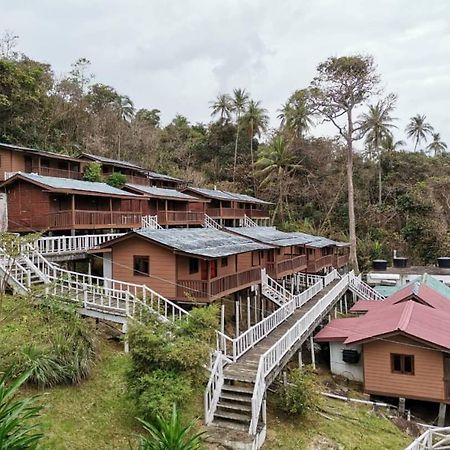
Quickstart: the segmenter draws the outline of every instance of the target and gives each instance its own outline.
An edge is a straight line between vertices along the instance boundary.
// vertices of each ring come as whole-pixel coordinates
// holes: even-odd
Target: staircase
[[[349,288],[359,299],[366,300],[382,301],[385,297],[375,290],[361,279],[360,275],[357,276],[352,273],[349,276]]]
[[[221,225],[209,216],[210,215],[204,214],[204,223],[201,225],[205,228],[222,229]]]

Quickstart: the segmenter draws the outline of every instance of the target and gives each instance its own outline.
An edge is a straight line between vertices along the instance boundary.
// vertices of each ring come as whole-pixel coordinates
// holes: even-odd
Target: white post
[[[348,308],[347,297],[348,296],[344,295],[344,306],[345,314],[349,313],[348,312]]]
[[[239,329],[239,301],[237,300],[235,300],[235,318],[236,322],[235,331],[235,336],[238,337],[239,337],[240,334]]]
[[[127,321],[125,321],[122,326],[122,332],[124,335],[124,352],[127,353],[129,352],[129,343],[127,334],[128,330],[128,325]]]
[[[298,351],[298,365],[300,369],[303,368],[302,350],[303,345],[302,347],[301,345]]]
[[[314,370],[316,369],[315,358],[314,345],[313,336],[311,333],[310,337],[310,341],[311,357],[311,363]]]
[[[224,333],[225,331],[225,305],[223,302],[221,305],[221,325],[220,330],[221,328],[221,333]]]
[[[251,313],[250,296],[248,292],[247,299],[247,325],[249,329],[251,326]]]

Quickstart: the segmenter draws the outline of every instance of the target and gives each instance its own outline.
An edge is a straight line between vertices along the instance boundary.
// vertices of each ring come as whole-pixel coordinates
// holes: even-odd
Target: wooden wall
[[[25,167],[24,159],[24,155],[18,152],[14,152],[10,150],[0,148],[0,181],[3,181],[5,178],[5,172],[24,171]]]
[[[426,345],[405,337],[398,336],[387,340],[379,340],[364,344],[363,354],[364,358],[364,388],[369,393],[422,400],[439,401],[445,402],[443,377],[444,373],[442,352],[426,348]],[[414,375],[391,373],[391,353],[414,355]]]

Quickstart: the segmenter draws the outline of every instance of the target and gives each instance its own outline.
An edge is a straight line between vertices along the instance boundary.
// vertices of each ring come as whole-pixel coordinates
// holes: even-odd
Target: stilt
[[[405,412],[405,398],[401,398],[400,396],[399,400],[399,404],[398,409],[399,414],[403,416]]]
[[[445,426],[446,408],[446,403],[440,403],[439,406],[438,427],[443,427]]]
[[[239,316],[240,310],[238,297],[236,295],[235,300],[235,322],[236,320],[235,329],[235,335],[237,338],[240,334],[239,327]]]
[[[257,287],[255,285],[255,289],[253,292],[254,313],[254,322],[255,324],[259,322],[259,309],[257,299],[257,290],[256,292]]]
[[[122,332],[124,335],[124,352],[127,353],[129,352],[129,343],[127,334],[128,330],[128,325],[127,321],[122,324]]]
[[[314,370],[316,369],[315,357],[314,346],[313,336],[311,333],[310,337],[310,341],[311,359],[311,363]]]
[[[221,309],[221,325],[220,329],[223,334],[225,331],[225,305],[222,300]]]
[[[344,299],[344,309],[346,315],[348,312],[348,308],[347,297],[345,294]]]
[[[300,290],[300,275],[298,272],[296,275],[296,287],[298,293]]]
[[[302,350],[303,345],[302,347],[301,345],[298,351],[298,365],[300,369],[303,368]]]
[[[88,261],[88,275],[91,276],[92,274],[92,263],[90,259]]]
[[[247,297],[247,328],[249,329],[251,326],[251,313],[250,296],[250,292],[248,292]]]
[[[265,298],[262,298],[261,305],[261,310],[262,320],[265,316],[265,310],[266,302]],[[260,298],[261,300],[261,297]]]
[[[291,294],[294,295],[294,289],[295,285],[294,280],[294,276],[291,276],[290,279],[291,286],[290,284],[291,292]]]
[[[337,308],[335,305],[334,310],[334,317],[336,320],[337,316]]]

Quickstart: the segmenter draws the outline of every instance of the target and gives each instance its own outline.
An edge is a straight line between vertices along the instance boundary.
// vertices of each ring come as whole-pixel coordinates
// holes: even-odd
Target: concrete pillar
[[[239,326],[240,307],[238,298],[236,295],[235,300],[235,318],[236,322],[235,327],[235,336],[237,337],[240,335]]]
[[[405,398],[401,398],[400,396],[399,401],[398,411],[400,415],[404,415],[405,413]]]
[[[311,362],[313,369],[316,369],[315,356],[314,349],[314,345],[313,336],[311,333],[310,337],[310,341],[311,357]]]
[[[247,327],[250,328],[251,326],[251,311],[250,298],[250,294],[248,291],[247,298]]]
[[[89,276],[92,275],[92,263],[90,259],[88,261],[88,274]]]
[[[300,369],[303,368],[302,350],[302,348],[304,346],[301,346],[298,351],[298,365]]]
[[[439,406],[438,427],[443,427],[445,426],[446,408],[446,403],[440,403]]]
[[[129,343],[127,334],[128,330],[128,325],[127,321],[122,324],[122,332],[124,335],[124,352],[127,353],[129,352]]]
[[[221,324],[220,329],[222,333],[224,333],[225,323],[225,305],[222,301],[221,308]]]
[[[344,309],[346,315],[348,312],[348,308],[347,297],[345,294],[344,299]]]

